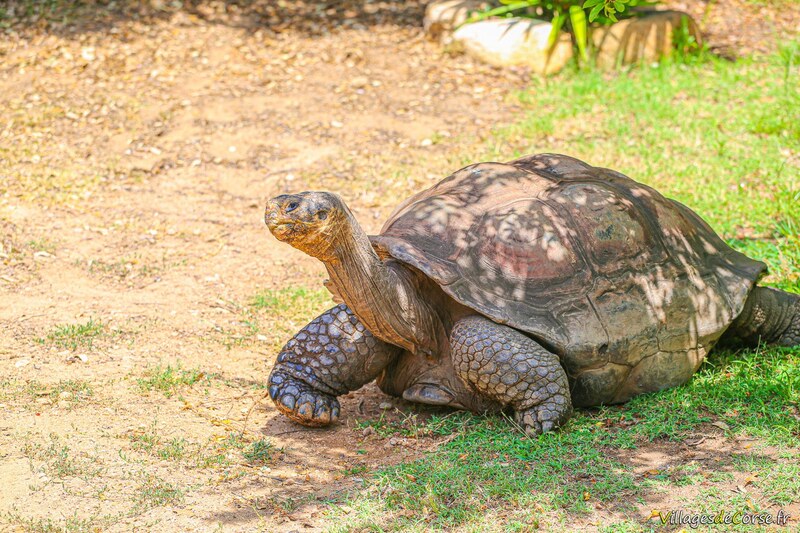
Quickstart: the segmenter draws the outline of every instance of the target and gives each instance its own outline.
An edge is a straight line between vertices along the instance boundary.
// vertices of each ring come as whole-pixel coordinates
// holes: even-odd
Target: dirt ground
[[[343,421],[329,430],[308,430],[289,423],[266,401],[253,410],[280,343],[327,304],[323,296],[305,303],[304,289],[317,293],[325,274],[320,264],[272,239],[261,220],[266,198],[285,192],[324,187],[342,193],[368,231],[375,231],[398,201],[463,165],[470,146],[485,143],[493,126],[512,123],[520,109],[512,93],[530,80],[526,70],[496,70],[461,56],[451,57],[422,37],[423,2],[344,2],[198,2],[190,6],[154,0],[148,5],[120,1],[115,8],[89,5],[41,17],[25,15],[25,2],[12,2],[0,43],[0,406],[0,510],[7,528],[43,527],[39,518],[117,530],[298,530],[324,528],[319,502],[349,490],[360,479],[344,474],[356,464],[367,470],[411,458],[436,447],[441,438],[387,439],[358,426],[356,419],[404,416],[392,407],[410,408],[368,387],[343,399]],[[776,37],[757,28],[743,34],[742,50],[770,50]],[[267,291],[289,300],[260,314],[250,304],[257,293]],[[268,461],[244,460],[242,452],[264,438],[272,444]],[[713,23],[730,2],[714,4],[707,28],[712,38],[725,32]],[[180,366],[173,390],[165,365]],[[731,46],[728,35],[715,41]]]

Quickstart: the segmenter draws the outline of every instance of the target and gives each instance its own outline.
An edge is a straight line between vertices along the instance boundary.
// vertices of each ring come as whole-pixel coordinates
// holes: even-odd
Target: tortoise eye
[[[318,220],[325,220],[328,216],[328,211],[322,210],[317,213]]]
[[[288,204],[285,209],[285,212],[290,212],[294,210],[299,206],[298,202],[294,201]]]

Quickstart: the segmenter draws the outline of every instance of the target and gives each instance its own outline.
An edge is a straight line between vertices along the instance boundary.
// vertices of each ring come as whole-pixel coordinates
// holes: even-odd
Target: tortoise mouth
[[[264,219],[265,223],[272,234],[280,240],[284,240],[301,232],[304,225],[296,219],[285,217],[280,211],[279,206],[268,205]]]
[[[278,239],[282,241],[288,240],[302,233],[302,224],[300,224],[295,221],[268,221],[267,225],[271,233]]]

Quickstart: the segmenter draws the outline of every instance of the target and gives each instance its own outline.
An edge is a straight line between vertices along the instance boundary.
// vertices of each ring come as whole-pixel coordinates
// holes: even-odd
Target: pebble
[[[369,85],[369,78],[362,76],[358,76],[350,79],[350,86],[354,88],[362,88]]]
[[[383,402],[379,404],[379,408],[382,409],[390,409],[394,406],[391,403],[387,402]]]

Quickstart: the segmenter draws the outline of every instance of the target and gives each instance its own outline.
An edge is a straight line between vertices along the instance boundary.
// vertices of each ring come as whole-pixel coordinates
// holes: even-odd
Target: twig
[[[242,427],[240,433],[240,438],[244,434],[249,417],[254,408],[265,398],[268,396],[268,391],[256,399],[248,410],[243,422],[242,423]]]

